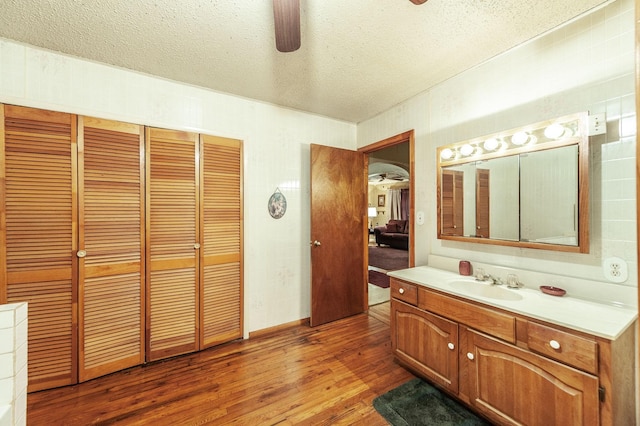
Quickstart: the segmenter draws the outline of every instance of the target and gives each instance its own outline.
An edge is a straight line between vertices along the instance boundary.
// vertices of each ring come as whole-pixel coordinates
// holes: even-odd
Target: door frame
[[[415,176],[415,131],[412,129],[407,131],[359,148],[358,151],[366,155],[363,173],[368,176],[368,155],[376,151],[406,142],[409,143],[409,185],[410,189],[409,210],[409,223],[411,224],[409,228],[409,267],[415,266]],[[365,256],[365,275],[367,274],[368,256],[368,250],[364,246]],[[365,181],[365,186],[363,189],[365,196],[368,192],[368,181]],[[368,245],[368,234],[365,241]],[[368,228],[363,231],[368,233]]]

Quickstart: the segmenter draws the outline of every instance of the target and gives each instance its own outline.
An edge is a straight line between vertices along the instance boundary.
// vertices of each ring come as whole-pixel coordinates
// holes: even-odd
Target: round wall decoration
[[[275,192],[270,196],[268,203],[268,207],[269,213],[274,219],[278,219],[284,216],[287,208],[287,202],[285,196],[281,193],[278,187]]]

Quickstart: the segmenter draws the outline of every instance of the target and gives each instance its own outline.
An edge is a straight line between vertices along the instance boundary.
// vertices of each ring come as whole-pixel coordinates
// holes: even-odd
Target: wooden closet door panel
[[[460,236],[464,235],[464,229],[463,182],[464,184],[463,172],[452,170],[442,170],[442,208],[441,231],[443,235],[449,235]]]
[[[144,132],[142,126],[86,117],[79,117],[79,201],[80,209],[79,250],[86,251],[86,257],[79,258],[79,324],[80,338],[79,380],[83,381],[139,364],[144,362],[144,174],[142,158],[144,147]]]
[[[198,260],[199,213],[197,206],[198,192],[198,165],[197,161],[198,135],[193,133],[147,128],[147,179],[148,183],[147,202],[147,271],[148,301],[147,318],[149,330],[147,334],[147,360],[153,360],[197,350],[199,345],[197,332],[199,295],[198,288]]]
[[[201,252],[203,269],[202,288],[201,327],[203,348],[242,337],[243,332],[242,319],[243,315],[242,232],[243,228],[242,191],[242,141],[202,135],[202,174],[203,178],[201,204],[203,223],[202,247]]]
[[[75,197],[76,187],[76,117],[68,114],[5,105],[2,109],[4,128],[1,141],[5,172],[5,196],[3,202],[3,260],[6,277],[6,302],[28,302],[28,361],[29,379],[28,392],[77,382],[76,288],[77,272],[76,243],[77,213]]]
[[[491,237],[490,224],[490,169],[476,169],[476,237],[489,238]]]

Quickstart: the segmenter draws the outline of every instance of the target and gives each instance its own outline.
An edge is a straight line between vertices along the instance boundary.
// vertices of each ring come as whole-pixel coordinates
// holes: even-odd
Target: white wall
[[[416,265],[426,265],[430,254],[556,274],[599,281],[597,285],[599,296],[606,299],[610,294],[625,295],[624,303],[637,304],[637,290],[635,164],[636,122],[634,64],[634,0],[619,0],[547,34],[458,75],[371,119],[358,125],[358,146],[362,147],[413,128],[416,136],[415,159],[416,211],[424,211],[427,219],[424,225],[416,227]],[[606,112],[607,117],[607,135],[591,137],[591,199],[590,254],[577,254],[444,241],[436,238],[436,204],[435,193],[436,147],[555,117],[586,110],[592,113]],[[615,255],[627,261],[630,279],[620,285],[606,282],[601,265],[602,259]]]
[[[68,112],[166,128],[194,131],[244,140],[244,226],[245,337],[249,332],[309,317],[310,295],[309,144],[314,143],[355,150],[356,138],[356,125],[177,83],[42,50],[0,39],[0,102]],[[274,220],[268,214],[267,201],[277,187],[287,197],[288,211],[282,219]]]

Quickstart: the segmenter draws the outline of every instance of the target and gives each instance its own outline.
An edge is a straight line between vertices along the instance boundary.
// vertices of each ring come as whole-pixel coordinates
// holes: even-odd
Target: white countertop
[[[545,294],[537,289],[526,288],[516,289],[507,289],[505,285],[500,285],[507,291],[516,292],[522,296],[522,300],[507,300],[497,299],[475,295],[453,287],[449,283],[453,280],[473,280],[473,277],[466,277],[455,273],[426,266],[417,267],[389,272],[389,276],[447,293],[530,317],[609,339],[614,341],[637,317],[637,310],[626,307],[604,304],[568,296],[558,297]]]

